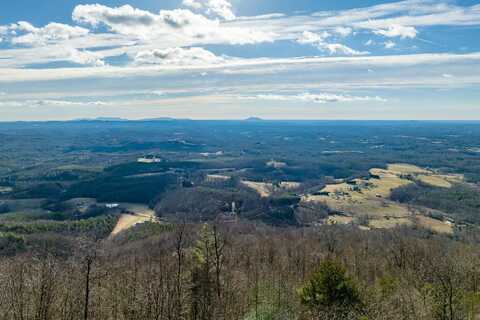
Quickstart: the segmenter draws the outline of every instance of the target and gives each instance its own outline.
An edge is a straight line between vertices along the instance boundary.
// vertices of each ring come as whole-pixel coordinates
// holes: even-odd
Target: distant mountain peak
[[[244,120],[247,121],[263,121],[265,120],[259,117],[250,117]]]

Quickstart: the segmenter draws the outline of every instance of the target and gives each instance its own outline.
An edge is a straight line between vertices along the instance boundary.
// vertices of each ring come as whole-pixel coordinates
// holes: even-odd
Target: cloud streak
[[[304,31],[301,35],[297,40],[298,43],[303,44],[307,44],[315,46],[318,50],[322,51],[327,52],[331,55],[344,55],[348,56],[365,55],[370,53],[367,51],[358,51],[351,48],[345,45],[338,43],[328,43],[327,40],[332,35],[325,31],[321,33],[315,33],[308,31]],[[345,36],[349,33],[348,29],[341,29],[337,31],[340,35]]]
[[[93,106],[106,106],[110,104],[102,101],[79,101],[57,100],[53,100],[47,99],[49,100],[14,100],[0,101],[0,107],[26,107],[30,108],[51,107],[56,107],[54,106],[63,107],[70,107]]]
[[[139,52],[136,56],[134,62],[135,65],[165,65],[188,66],[206,66],[224,63],[227,59],[217,56],[211,52],[201,48],[168,48],[166,49],[157,49]]]
[[[369,101],[382,102],[386,102],[387,100],[383,98],[376,96],[354,96],[341,94],[321,93],[316,94],[306,93],[291,95],[265,94],[262,94],[254,96],[240,96],[239,99],[254,100],[282,101],[295,102],[300,102],[320,104],[334,103],[349,102],[362,102]]]

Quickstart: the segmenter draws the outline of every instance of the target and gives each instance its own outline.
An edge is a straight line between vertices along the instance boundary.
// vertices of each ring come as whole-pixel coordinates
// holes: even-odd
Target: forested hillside
[[[399,315],[404,319],[474,319],[480,310],[480,254],[477,234],[460,241],[415,230],[404,229],[366,232],[350,227],[327,226],[316,229],[279,229],[250,224],[230,225],[188,225],[181,224],[172,229],[158,230],[147,239],[133,237],[133,233],[142,234],[142,225],[112,242],[78,242],[72,256],[58,256],[48,252],[3,258],[0,263],[0,297],[1,319],[303,319],[398,319]]]

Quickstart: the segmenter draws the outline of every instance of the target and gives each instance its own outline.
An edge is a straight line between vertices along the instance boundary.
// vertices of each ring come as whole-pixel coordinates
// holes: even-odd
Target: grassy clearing
[[[420,175],[416,178],[423,183],[431,186],[445,188],[451,188],[452,186],[452,182],[451,184],[448,180],[441,176],[431,175],[433,176],[421,175]]]
[[[404,225],[408,226],[413,224],[412,220],[409,218],[384,218],[382,219],[374,219],[370,221],[369,222],[369,227],[373,229],[388,229],[393,228]]]
[[[273,192],[273,185],[270,183],[266,183],[247,181],[242,181],[241,183],[248,188],[249,188],[257,192],[261,197],[265,198],[270,196]]]
[[[148,221],[150,221],[150,219],[144,216],[134,215],[128,214],[124,214],[122,215],[121,215],[115,227],[111,233],[110,238],[114,237],[122,232],[127,230],[133,227],[138,224],[144,223]]]
[[[453,234],[454,230],[454,225],[450,223],[438,220],[428,217],[421,215],[419,215],[415,217],[415,219],[416,223],[421,226],[425,228],[433,231],[438,233],[447,234]]]
[[[230,176],[214,174],[208,174],[205,179],[206,179],[207,182],[225,182],[231,179],[231,177]]]
[[[428,174],[432,173],[432,172],[428,170],[414,165],[408,164],[389,164],[388,167],[388,171],[389,171],[396,174]]]
[[[288,181],[282,182],[277,185],[270,183],[259,182],[247,181],[245,180],[241,182],[242,185],[255,191],[263,198],[271,197],[273,193],[280,191],[287,191],[294,190],[300,187],[302,185],[297,182],[290,182]]]
[[[331,215],[333,216],[329,216],[327,220],[327,223],[331,225],[342,225],[349,224],[353,222],[353,218],[351,217],[344,216],[338,215]]]
[[[123,203],[119,206],[124,209],[127,213],[121,215],[115,227],[111,233],[109,238],[112,238],[121,233],[136,226],[136,225],[148,222],[159,223],[154,211],[147,206],[141,204],[127,203]]]
[[[379,179],[372,179],[368,180],[367,187],[365,188],[361,188],[361,192],[364,197],[369,198],[374,197],[378,198],[379,197],[386,198],[390,197],[392,191],[395,189],[412,183],[411,181],[397,177],[386,176]]]
[[[420,181],[434,186],[448,188],[452,187],[452,183],[464,181],[461,175],[442,175],[436,174],[432,171],[408,164],[389,164],[387,170],[376,168],[370,170],[371,178],[367,180],[357,179],[349,183],[331,184],[322,189],[322,195],[305,195],[302,199],[303,203],[313,202],[326,204],[332,211],[351,215],[355,217],[369,217],[368,228],[391,228],[401,225],[412,225],[415,221],[428,229],[441,233],[452,233],[454,226],[428,217],[420,216],[414,221],[413,216],[416,212],[407,206],[390,200],[391,192],[398,188],[414,184],[414,181]],[[334,216],[329,218],[329,223],[333,218],[334,223],[350,223],[352,219],[341,216]]]
[[[279,186],[280,186],[281,189],[290,190],[292,190],[297,189],[301,187],[301,183],[297,182],[281,182]]]

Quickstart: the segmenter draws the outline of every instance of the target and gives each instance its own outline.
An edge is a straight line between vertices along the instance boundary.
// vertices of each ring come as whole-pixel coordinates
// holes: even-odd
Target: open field
[[[388,171],[389,171],[396,174],[427,174],[432,173],[432,172],[426,169],[413,165],[409,164],[400,163],[398,164],[389,164],[388,167]]]
[[[285,181],[287,182],[281,182],[279,186],[280,186],[281,189],[288,190],[292,190],[297,189],[301,187],[301,183],[295,182],[291,182]]]
[[[297,182],[288,182],[290,181],[280,182],[277,186],[271,183],[257,182],[243,180],[241,184],[248,188],[249,188],[257,192],[261,197],[266,198],[271,196],[275,192],[282,191],[286,191],[293,190],[298,188],[302,185]]]
[[[337,215],[330,215],[327,220],[327,224],[334,225],[336,225],[349,224],[353,222],[353,218],[352,217]]]
[[[208,174],[205,179],[206,179],[207,182],[223,182],[227,181],[232,178],[230,176],[215,174]]]
[[[454,228],[454,224],[442,221],[437,220],[432,218],[420,215],[416,215],[418,216],[415,216],[415,222],[419,225],[423,227],[431,230],[438,233],[447,234],[453,234]]]
[[[417,178],[421,182],[431,186],[445,188],[451,188],[452,184],[446,179],[440,176],[419,175]]]
[[[122,214],[119,219],[117,224],[111,233],[110,238],[112,238],[121,233],[139,224],[147,222],[158,222],[155,212],[146,206],[145,205],[128,203],[123,203],[119,206],[124,209],[127,213]]]
[[[272,194],[273,190],[273,185],[270,183],[265,183],[249,181],[242,181],[241,183],[246,187],[251,189],[257,192],[261,197],[266,198],[270,196]]]
[[[407,206],[390,200],[391,193],[394,189],[412,184],[417,180],[437,187],[451,188],[451,181],[462,181],[462,177],[458,175],[436,175],[431,171],[408,164],[389,164],[387,170],[376,168],[370,169],[371,178],[366,180],[358,179],[353,180],[348,183],[330,184],[321,190],[321,195],[304,195],[302,199],[304,203],[312,202],[323,203],[335,213],[347,214],[353,217],[358,216],[368,217],[370,228],[391,228],[401,225],[411,225],[416,222],[422,226],[436,232],[447,233],[453,233],[453,225],[419,215],[416,220],[412,216],[417,212]],[[334,215],[327,221],[342,224],[349,223],[354,219],[347,217]],[[407,179],[405,175],[411,176],[414,181]]]
[[[138,224],[144,223],[151,220],[151,219],[145,216],[128,214],[124,214],[120,216],[120,218],[117,224],[112,232],[110,236],[110,238],[112,238],[124,231],[125,231],[133,227]]]
[[[397,218],[387,217],[389,218],[380,219],[376,219],[369,221],[369,224],[368,224],[371,229],[389,229],[394,228],[400,226],[409,226],[414,224],[410,218]]]
[[[464,183],[465,181],[463,175],[454,174],[448,175],[437,174],[434,174],[430,175],[419,175],[415,178],[425,184],[435,187],[446,188],[450,188],[454,185],[452,184]]]

